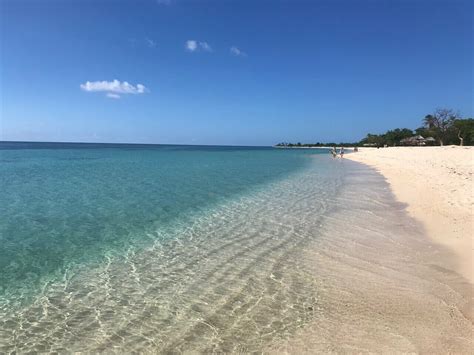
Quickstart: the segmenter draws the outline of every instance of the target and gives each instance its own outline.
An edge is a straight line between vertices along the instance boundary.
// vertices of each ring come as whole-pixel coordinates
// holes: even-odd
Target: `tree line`
[[[382,134],[369,134],[359,142],[349,143],[342,143],[336,144],[335,142],[325,143],[318,142],[316,143],[289,143],[285,142],[275,145],[278,147],[311,147],[334,146],[359,146],[368,145],[382,147],[386,145],[391,146],[403,145],[403,140],[420,135],[424,138],[432,137],[433,144],[438,145],[474,145],[474,118],[462,118],[458,112],[451,109],[439,108],[432,113],[425,116],[422,122],[422,126],[414,130],[406,128],[398,128],[390,130]]]
[[[439,108],[431,114],[426,115],[422,121],[422,126],[414,130],[408,129],[407,128],[390,130],[383,134],[368,134],[365,138],[360,141],[360,144],[370,144],[380,146],[388,145],[389,146],[400,145],[400,142],[404,139],[419,135],[425,138],[431,137],[434,138],[434,144],[441,145],[474,145],[474,118],[469,118],[463,119],[459,113],[451,109]]]

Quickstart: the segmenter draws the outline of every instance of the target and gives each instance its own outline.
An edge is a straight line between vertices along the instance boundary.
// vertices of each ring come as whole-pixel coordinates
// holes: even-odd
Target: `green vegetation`
[[[369,134],[359,142],[355,143],[298,143],[280,143],[275,146],[279,147],[285,147],[296,148],[303,147],[342,146],[346,147],[355,146],[377,146],[375,147],[406,145],[474,145],[474,118],[469,118],[463,119],[459,113],[453,110],[444,108],[440,108],[435,110],[432,114],[426,115],[422,121],[424,125],[414,130],[406,128],[398,128],[388,131],[383,134]]]
[[[434,113],[426,115],[422,121],[424,126],[418,128],[414,131],[405,128],[401,129],[390,130],[385,133],[380,135],[369,134],[359,143],[362,145],[386,146],[404,145],[404,139],[420,135],[425,139],[431,137],[435,140],[423,142],[423,145],[474,145],[474,118],[462,119],[459,113],[450,109],[441,108],[434,111]],[[407,145],[411,145],[409,139]]]
[[[378,146],[391,145],[389,146],[399,145],[401,140],[407,138],[413,137],[416,134],[410,129],[405,128],[401,129],[397,128],[397,129],[387,131],[385,134],[378,135],[374,134],[369,134],[363,139],[359,143],[359,145],[373,145]]]

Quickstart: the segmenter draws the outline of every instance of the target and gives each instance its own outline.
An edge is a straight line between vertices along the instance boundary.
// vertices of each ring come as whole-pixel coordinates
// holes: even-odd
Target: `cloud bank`
[[[121,97],[120,95],[129,94],[142,94],[148,92],[148,90],[145,86],[141,84],[133,85],[128,83],[127,81],[121,82],[116,79],[112,81],[96,81],[92,82],[88,81],[84,84],[80,84],[80,88],[84,91],[89,92],[105,92],[107,97],[117,99]]]
[[[213,51],[211,46],[206,42],[202,41],[191,40],[187,40],[185,44],[185,47],[187,51],[193,52],[201,50],[204,51],[211,52]]]

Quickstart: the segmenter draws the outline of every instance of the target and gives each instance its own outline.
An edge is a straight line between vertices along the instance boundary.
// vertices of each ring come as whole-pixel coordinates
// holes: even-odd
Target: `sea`
[[[0,142],[0,353],[73,352],[134,352],[184,353],[261,352],[277,344],[284,344],[305,329],[319,322],[325,314],[324,298],[331,283],[324,280],[333,271],[315,267],[323,256],[338,260],[346,242],[351,246],[360,235],[368,233],[391,244],[401,228],[422,235],[416,222],[399,223],[404,207],[395,201],[384,179],[374,171],[345,159],[333,159],[326,149],[279,149],[259,147],[59,143]],[[392,210],[392,219],[380,214]]]

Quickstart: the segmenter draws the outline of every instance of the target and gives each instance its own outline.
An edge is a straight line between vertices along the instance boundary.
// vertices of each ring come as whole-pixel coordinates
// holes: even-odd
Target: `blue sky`
[[[378,133],[394,127],[417,128],[426,114],[438,107],[458,108],[464,116],[473,116],[472,97],[473,34],[472,29],[473,7],[471,1],[437,0],[228,1],[143,0],[139,1],[47,1],[1,0],[1,104],[0,139],[11,140],[260,145],[268,145],[283,141],[356,141],[369,132]]]

